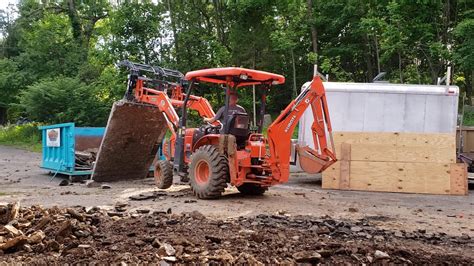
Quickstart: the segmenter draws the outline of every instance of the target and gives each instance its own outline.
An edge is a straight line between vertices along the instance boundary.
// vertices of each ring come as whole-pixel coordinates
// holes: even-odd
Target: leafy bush
[[[20,93],[18,106],[24,110],[28,118],[35,121],[42,121],[48,123],[55,123],[74,122],[80,126],[101,126],[106,124],[108,114],[111,105],[108,100],[103,100],[100,91],[93,86],[84,84],[77,78],[72,78],[60,76],[54,79],[45,79],[38,82],[24,90]]]
[[[38,129],[39,123],[27,123],[29,124],[17,125],[8,125],[0,128],[0,144],[18,146],[33,151],[41,152],[41,131]]]
[[[463,126],[474,126],[474,112],[466,111],[464,112],[463,121]]]

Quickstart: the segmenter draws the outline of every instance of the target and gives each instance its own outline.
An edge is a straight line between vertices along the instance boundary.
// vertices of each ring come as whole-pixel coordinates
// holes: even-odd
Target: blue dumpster
[[[75,123],[65,123],[38,127],[42,132],[42,159],[41,168],[48,170],[54,174],[60,174],[67,175],[71,177],[76,176],[87,176],[92,174],[92,169],[85,169],[76,167],[76,152],[86,152],[92,150],[97,151],[100,146],[105,131],[105,127],[75,127]],[[166,160],[161,148],[158,148],[157,159]],[[151,166],[149,171],[153,171],[153,166]]]
[[[75,127],[75,123],[62,123],[64,124],[59,124],[44,126],[40,126],[39,129],[42,130],[42,160],[41,167],[48,170],[53,173],[57,174],[57,173],[71,176],[84,175],[89,175],[92,173],[92,169],[76,169],[75,155],[76,151],[86,151],[92,149],[98,149],[100,145],[105,129],[104,127]]]

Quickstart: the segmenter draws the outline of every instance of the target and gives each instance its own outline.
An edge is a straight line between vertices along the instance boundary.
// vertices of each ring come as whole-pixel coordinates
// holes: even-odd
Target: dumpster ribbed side
[[[60,124],[39,127],[42,132],[42,162],[41,167],[49,170],[52,172],[70,172],[74,171],[74,165],[75,161],[74,150],[75,143],[74,134],[74,123],[66,123]],[[54,146],[47,144],[52,140],[57,141]],[[59,136],[54,136],[55,132],[59,132]],[[52,136],[47,136],[49,132]]]

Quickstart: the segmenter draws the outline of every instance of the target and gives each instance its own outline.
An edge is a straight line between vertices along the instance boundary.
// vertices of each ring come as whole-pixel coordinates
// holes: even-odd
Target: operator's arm
[[[213,123],[218,120],[222,120],[221,119],[223,115],[223,113],[225,109],[224,107],[221,107],[218,111],[214,117],[210,118],[204,118],[204,121],[208,123]]]

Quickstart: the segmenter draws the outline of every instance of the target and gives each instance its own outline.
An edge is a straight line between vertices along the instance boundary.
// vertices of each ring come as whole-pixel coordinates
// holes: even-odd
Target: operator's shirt
[[[228,110],[228,116],[229,116],[236,113],[245,113],[246,115],[246,111],[242,106],[238,105],[229,105]],[[223,120],[224,116],[225,106],[224,106],[220,108],[216,114],[216,120],[218,120],[222,122],[224,122]]]

